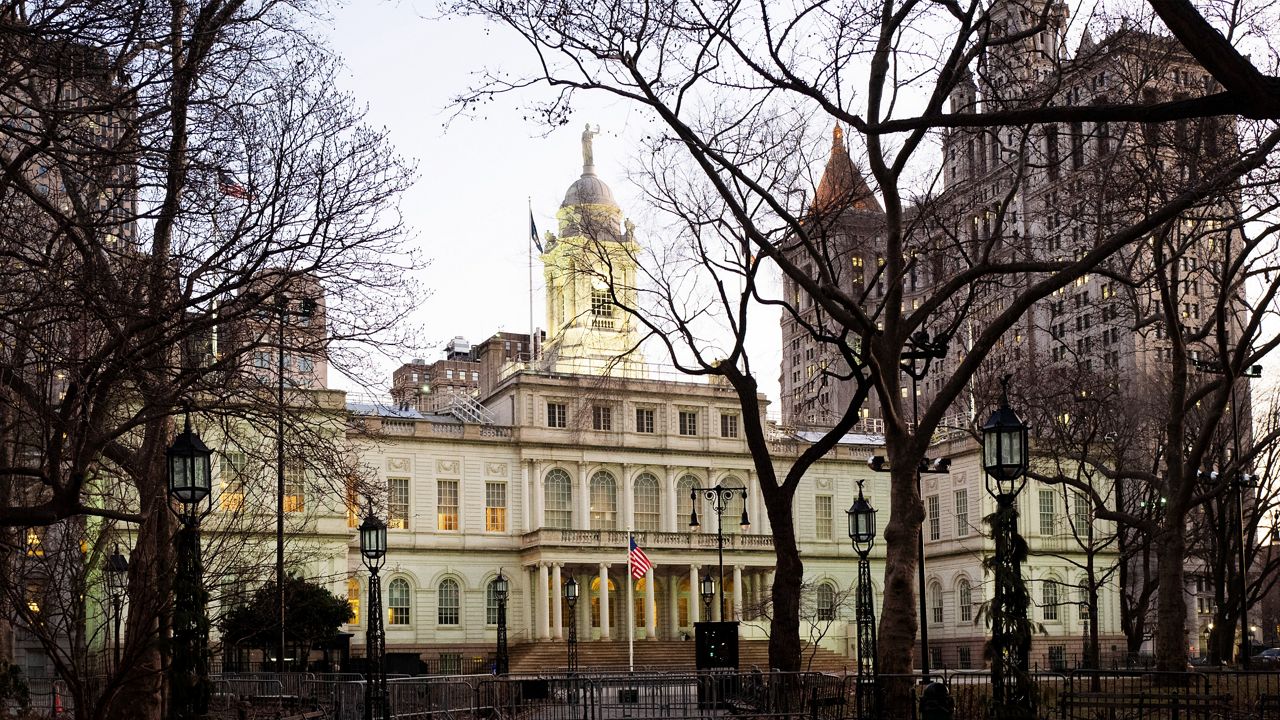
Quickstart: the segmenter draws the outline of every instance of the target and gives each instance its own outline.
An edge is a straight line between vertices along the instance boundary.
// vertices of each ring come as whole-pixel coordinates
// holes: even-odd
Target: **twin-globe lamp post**
[[[994,526],[995,543],[994,602],[991,610],[992,630],[992,718],[1031,718],[1033,700],[1027,674],[1031,635],[1027,619],[1027,592],[1021,577],[1021,557],[1025,552],[1025,544],[1018,535],[1016,499],[1026,482],[1025,475],[1028,465],[1028,428],[1009,406],[1007,389],[1010,375],[1002,379],[1001,403],[982,427],[983,466],[988,478],[987,489],[998,503]]]
[[[708,502],[717,519],[716,529],[718,554],[719,594],[719,615],[721,620],[725,618],[724,597],[724,574],[723,551],[724,547],[723,528],[723,516],[733,498],[740,497],[744,502],[740,525],[743,532],[750,530],[750,522],[745,503],[747,492],[745,487],[726,487],[718,484],[710,489],[696,486],[690,489],[691,509],[689,527],[696,530],[700,525],[696,509],[696,499],[701,494]],[[704,578],[704,590],[706,581]]]
[[[363,561],[370,574],[368,597],[368,623],[366,645],[366,667],[364,720],[387,720],[391,717],[384,660],[385,656],[385,636],[383,625],[380,580],[378,572],[384,564],[387,547],[387,525],[370,512],[359,527],[360,548]]]
[[[210,696],[209,677],[207,595],[203,585],[200,542],[201,503],[209,497],[211,490],[211,451],[192,430],[189,412],[185,416],[183,432],[178,435],[166,452],[169,496],[177,505],[170,503],[169,507],[177,516],[180,526],[175,539],[177,566],[174,580],[173,645],[170,673],[170,718],[185,720],[202,717],[207,713]]]
[[[575,578],[571,577],[563,584],[563,596],[569,610],[569,622],[567,648],[567,672],[576,673],[578,669],[577,646],[577,616],[575,610],[579,597],[579,584]]]
[[[869,554],[874,544],[876,529],[876,511],[863,494],[863,481],[858,480],[858,495],[853,504],[846,512],[848,519],[848,533],[859,559],[856,592],[856,618],[858,662],[856,696],[856,720],[873,720],[881,717],[878,672],[877,649],[873,595],[870,573]]]

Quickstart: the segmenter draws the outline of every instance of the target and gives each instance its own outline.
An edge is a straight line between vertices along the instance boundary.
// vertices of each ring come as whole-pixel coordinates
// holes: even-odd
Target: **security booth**
[[[727,702],[738,695],[738,678],[736,672],[739,667],[739,622],[695,622],[696,668],[700,673],[725,672],[723,676],[701,676],[698,685],[698,703],[700,709],[718,709],[728,707]]]

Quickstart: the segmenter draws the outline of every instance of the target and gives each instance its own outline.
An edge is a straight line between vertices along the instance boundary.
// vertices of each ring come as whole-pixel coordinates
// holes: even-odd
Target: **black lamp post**
[[[505,675],[509,673],[509,660],[507,636],[507,625],[506,608],[509,590],[509,584],[507,579],[500,570],[494,581],[494,590],[497,602],[497,639],[495,672],[499,675]]]
[[[209,679],[207,594],[203,586],[200,540],[201,503],[209,497],[211,488],[211,451],[191,429],[189,412],[184,419],[184,431],[178,435],[166,452],[170,506],[181,524],[176,536],[177,567],[174,579],[173,646],[170,673],[170,717],[179,720],[199,718],[207,714],[210,695]]]
[[[387,547],[387,525],[370,512],[359,527],[360,548],[363,561],[370,574],[368,598],[368,622],[366,646],[365,720],[387,720],[391,717],[385,667],[385,634],[383,626],[380,580],[378,572],[384,564]]]
[[[106,559],[105,568],[106,580],[112,614],[113,634],[113,662],[112,671],[118,671],[120,667],[122,614],[125,591],[127,584],[128,560],[120,551],[118,543],[112,554]]]
[[[949,337],[941,332],[931,337],[926,330],[919,330],[909,337],[900,356],[900,368],[912,379],[913,433],[918,432],[918,382],[927,375],[934,360],[946,359]],[[922,681],[926,683],[930,680],[931,661],[929,650],[927,613],[924,527],[922,523],[918,537],[917,560],[918,597],[920,628]],[[923,498],[922,473],[948,473],[950,460],[943,459],[931,464],[926,460],[917,468],[916,477],[917,492]]]
[[[991,610],[992,630],[992,652],[993,718],[1031,718],[1033,698],[1027,672],[1031,635],[1027,614],[1028,597],[1021,575],[1021,556],[1025,554],[1025,544],[1018,535],[1016,497],[1025,485],[1025,474],[1028,464],[1028,428],[1009,406],[1007,388],[1010,375],[1002,379],[1001,404],[981,428],[983,464],[987,477],[987,490],[998,503],[994,524],[995,545],[994,602]]]
[[[699,528],[699,523],[696,510],[696,499],[700,493],[710,504],[717,518],[716,533],[717,537],[719,586],[719,604],[720,618],[724,621],[725,611],[724,606],[723,515],[732,499],[737,496],[742,498],[744,503],[740,523],[741,529],[745,532],[750,529],[750,522],[745,504],[747,493],[745,487],[727,487],[718,484],[713,488],[703,488],[695,485],[690,491],[691,505],[690,529]],[[741,592],[736,587],[734,592]]]
[[[878,668],[874,605],[869,563],[869,554],[874,544],[876,529],[876,511],[865,498],[863,492],[863,481],[858,480],[858,497],[847,511],[848,523],[848,533],[859,559],[856,593],[856,616],[858,663],[856,698],[857,720],[873,720],[881,717],[878,687]]]
[[[576,673],[578,668],[577,655],[577,619],[575,610],[579,595],[579,585],[575,578],[571,577],[563,583],[563,596],[569,610],[569,622],[567,648],[568,673]]]

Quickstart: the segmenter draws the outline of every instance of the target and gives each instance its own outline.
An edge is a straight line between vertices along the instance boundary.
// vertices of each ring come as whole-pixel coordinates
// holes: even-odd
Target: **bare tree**
[[[168,510],[163,456],[173,432],[172,416],[186,403],[202,433],[230,415],[259,435],[271,436],[280,415],[324,443],[306,454],[316,480],[343,495],[346,474],[333,461],[341,435],[322,430],[337,413],[305,385],[327,364],[359,378],[365,354],[397,339],[392,329],[414,302],[397,201],[412,172],[332,81],[339,64],[311,35],[308,3],[238,0],[191,3],[11,2],[1,8],[0,60],[7,71],[0,89],[0,226],[0,434],[1,524],[10,533],[4,563],[10,569],[24,529],[95,518],[125,526],[133,540],[127,646],[133,663],[93,711],[100,717],[159,717],[175,522]],[[274,332],[271,319],[309,304],[319,314],[311,331]],[[285,352],[294,381],[283,402],[271,392],[276,353]]]

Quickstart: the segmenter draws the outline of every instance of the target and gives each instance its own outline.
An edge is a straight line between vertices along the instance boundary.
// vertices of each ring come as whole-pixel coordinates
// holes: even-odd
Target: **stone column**
[[[563,624],[561,567],[564,563],[553,563],[551,569],[551,581],[548,593],[548,600],[552,609],[552,637],[557,640],[564,639]]]
[[[678,604],[679,600],[679,576],[674,574],[668,579],[668,583],[669,623],[668,639],[674,640],[679,639],[680,627],[680,621]]]
[[[630,531],[635,529],[634,514],[634,491],[631,465],[622,463],[620,477],[622,496],[620,500],[619,520],[615,527],[620,530]]]
[[[539,562],[537,566],[535,593],[535,599],[537,631],[537,638],[541,640],[550,640],[548,613],[549,609],[548,596],[548,586],[549,580],[547,563]]]
[[[676,486],[675,469],[669,466],[665,468],[663,492],[663,509],[661,527],[664,532],[680,532],[680,521],[676,516],[678,499],[676,495]]]
[[[651,565],[646,572],[646,610],[645,614],[646,624],[646,638],[649,640],[657,640],[657,591],[654,568]]]
[[[744,592],[743,583],[743,574],[741,565],[733,565],[733,575],[734,591],[732,597],[732,619],[738,621],[742,620],[742,613]]]
[[[578,481],[576,509],[577,515],[574,525],[575,529],[591,530],[590,517],[590,499],[589,480],[587,474],[588,470],[586,464],[579,464],[578,471]]]
[[[689,565],[690,575],[690,589],[688,597],[689,609],[689,618],[691,624],[696,623],[701,621],[701,601],[699,593],[699,585],[700,581],[699,572],[699,566],[695,564]]]
[[[609,604],[609,591],[608,587],[609,579],[609,563],[599,563],[599,601],[600,635],[600,640],[608,640],[611,636]]]

